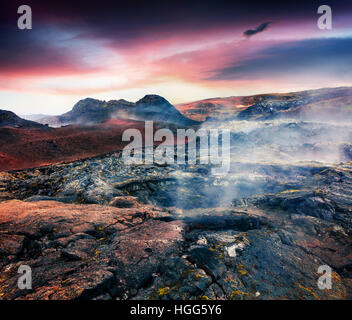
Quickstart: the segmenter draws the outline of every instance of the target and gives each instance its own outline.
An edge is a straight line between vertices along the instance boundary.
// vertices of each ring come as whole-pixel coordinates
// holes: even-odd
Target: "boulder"
[[[139,204],[136,197],[128,196],[119,196],[112,199],[109,204],[111,206],[119,208],[125,208],[138,207],[139,205]]]

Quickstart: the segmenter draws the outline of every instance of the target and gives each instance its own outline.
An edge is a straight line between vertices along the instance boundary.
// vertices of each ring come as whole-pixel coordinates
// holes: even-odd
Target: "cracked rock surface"
[[[137,208],[124,209],[95,205],[72,205],[53,201],[25,202],[15,200],[2,202],[0,208],[1,276],[0,293],[2,299],[89,299],[98,297],[104,293],[104,297],[115,298],[130,297],[137,294],[139,289],[148,283],[161,262],[165,259],[179,252],[182,241],[183,224],[179,221],[165,222],[161,220],[169,215],[167,212],[147,206],[141,206]],[[17,289],[18,267],[23,264],[29,265],[32,269],[33,281],[32,290],[21,290]]]
[[[209,167],[205,165],[165,166],[157,165],[123,166],[117,154],[60,165],[0,173],[0,299],[350,299],[352,291],[352,239],[351,235],[352,179],[351,163],[329,166],[307,164],[301,165],[246,165],[235,163],[226,178],[220,179],[209,174]],[[19,265],[28,265],[32,268],[33,282],[31,290],[20,290],[17,286]],[[330,265],[332,272],[332,289],[323,290],[318,289],[319,266]],[[230,185],[233,194],[226,194]]]

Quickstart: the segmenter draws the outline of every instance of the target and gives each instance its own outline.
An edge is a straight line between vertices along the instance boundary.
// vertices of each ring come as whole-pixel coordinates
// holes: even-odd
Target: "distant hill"
[[[156,95],[148,95],[135,103],[124,100],[112,100],[107,102],[89,98],[82,100],[75,104],[71,111],[59,116],[51,116],[38,120],[44,123],[54,123],[62,128],[49,128],[42,124],[23,119],[10,111],[0,110],[0,170],[6,170],[26,168],[65,161],[71,161],[122,149],[126,143],[121,140],[123,131],[128,128],[137,128],[144,132],[144,120],[155,120],[154,129],[167,127],[173,130],[182,127],[200,124],[196,120],[218,119],[255,120],[275,119],[279,118],[337,120],[344,122],[352,121],[352,88],[333,88],[289,93],[280,93],[266,94],[244,97],[214,98],[181,105],[177,106],[181,113],[165,99]],[[297,131],[300,135],[296,135],[296,128],[289,124],[284,124],[279,127],[271,128],[255,131],[252,135],[235,136],[237,143],[242,141],[245,148],[255,145],[256,141],[261,140],[268,144],[273,138],[288,141],[294,137],[309,136],[314,128],[311,124],[297,125]],[[342,146],[344,157],[350,159],[352,153],[351,144],[347,143]],[[325,129],[325,135],[322,139],[328,143],[330,135]],[[338,138],[348,134],[339,131]],[[308,151],[313,145],[307,145]]]
[[[183,126],[196,125],[198,122],[188,118],[180,113],[178,110],[165,99],[157,95],[146,95],[145,97],[135,103],[126,101],[122,99],[118,100],[105,101],[89,98],[81,100],[75,104],[71,111],[58,116],[47,116],[37,120],[38,122],[52,126],[60,126],[70,124],[96,124],[105,122],[111,119],[130,119],[143,121],[146,120],[153,120],[157,122],[163,122],[175,124]]]
[[[162,122],[169,122],[171,123],[185,126],[190,125],[196,125],[197,122],[188,118],[183,115],[172,105],[165,99],[157,95],[147,95],[140,100],[136,102],[134,114],[140,119],[149,120],[154,120]]]
[[[103,123],[112,119],[137,120],[141,121],[148,120],[170,123],[183,126],[196,125],[205,120],[261,120],[281,118],[287,118],[307,120],[322,120],[345,121],[352,119],[352,87],[340,87],[285,93],[272,93],[247,96],[236,96],[221,98],[212,98],[188,103],[180,104],[175,107],[162,97],[157,95],[147,95],[135,103],[121,99],[117,100],[104,101],[88,98],[81,100],[74,105],[71,111],[57,116],[47,116],[40,118],[36,115],[27,117],[43,124],[48,124],[53,127],[58,127],[70,124],[94,124]]]
[[[280,118],[310,119],[323,120],[333,120],[344,121],[352,119],[352,87],[341,87],[339,88],[330,88],[287,93],[274,93],[249,96],[207,99],[189,103],[177,105],[176,107],[186,116],[194,120],[201,121],[208,119],[214,119],[223,120],[227,119],[250,120],[260,120]]]
[[[30,115],[18,115],[22,118],[26,120],[35,121],[36,121],[43,118],[49,116],[45,114],[32,114]]]
[[[23,119],[18,116],[14,113],[10,111],[4,110],[0,110],[0,127],[24,128],[28,129],[33,128],[45,128],[45,126],[36,122],[31,121]]]
[[[122,149],[129,142],[122,142],[122,135],[124,130],[132,127],[141,131],[143,136],[144,122],[116,120],[101,124],[88,126],[72,125],[59,128],[48,128],[40,125],[46,129],[36,128],[28,128],[0,127],[0,171],[37,167],[67,161],[71,161],[94,156]]]

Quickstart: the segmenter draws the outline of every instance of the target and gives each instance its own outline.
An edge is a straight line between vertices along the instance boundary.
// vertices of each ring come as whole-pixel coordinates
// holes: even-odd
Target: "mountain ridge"
[[[352,87],[336,87],[281,93],[269,93],[244,96],[217,97],[180,104],[174,106],[161,96],[150,94],[145,96],[136,102],[130,102],[124,99],[104,101],[92,98],[86,98],[77,102],[70,111],[58,116],[47,116],[34,121],[56,127],[71,124],[93,124],[102,123],[114,118],[126,120],[130,119],[140,121],[151,120],[179,125],[196,125],[207,120],[269,120],[277,118],[289,118],[307,120],[344,120],[352,118]]]
[[[55,126],[74,124],[92,124],[103,123],[113,118],[126,119],[124,120],[130,119],[139,121],[148,120],[153,120],[157,122],[165,122],[184,126],[193,125],[198,125],[197,121],[190,119],[183,115],[171,104],[163,97],[156,95],[146,95],[135,103],[127,101],[123,99],[105,101],[92,98],[86,98],[77,102],[70,111],[58,116],[49,116],[36,120],[40,123]]]
[[[210,98],[176,105],[177,109],[186,116],[197,121],[203,121],[208,119],[225,120],[268,120],[276,118],[286,117],[308,119],[310,118],[320,120],[333,118],[337,120],[342,120],[352,116],[352,108],[348,108],[352,105],[352,87],[337,87],[335,88],[324,88],[283,93],[271,93],[259,94],[248,96],[237,96]]]
[[[16,115],[14,112],[0,109],[0,127],[24,128],[28,129],[31,128],[44,128],[47,127],[43,125],[34,121],[26,120]]]

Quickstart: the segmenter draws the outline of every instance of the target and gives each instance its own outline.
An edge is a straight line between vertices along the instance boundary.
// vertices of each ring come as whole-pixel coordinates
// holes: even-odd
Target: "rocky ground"
[[[0,127],[0,171],[39,167],[44,165],[55,164],[63,162],[70,162],[81,159],[107,153],[116,150],[120,150],[127,144],[122,139],[122,135],[125,129],[132,127],[138,129],[144,135],[144,122],[128,121],[113,119],[103,124],[93,125],[74,125],[58,128],[50,128],[43,126],[39,128]]]
[[[352,290],[351,273],[352,254],[351,237],[352,191],[352,163],[345,162],[338,165],[324,165],[315,163],[297,164],[278,164],[233,162],[229,174],[224,178],[211,175],[208,165],[123,165],[119,152],[70,163],[25,170],[0,173],[0,299],[350,299]],[[23,264],[31,265],[33,276],[33,290],[17,289],[18,267]],[[332,290],[319,290],[317,283],[319,266],[328,264],[332,269]]]
[[[296,92],[284,93],[273,93],[239,97],[235,96],[224,98],[214,98],[187,103],[178,105],[177,108],[186,116],[192,119],[200,121],[209,120],[227,120],[231,119],[248,120],[258,120],[286,118],[319,120],[338,121],[342,122],[352,118],[352,110],[351,106],[352,98],[352,89],[349,87],[340,87],[338,88],[329,88]]]
[[[0,228],[0,299],[265,299],[352,299],[352,163],[351,88],[333,88],[283,94],[268,94],[245,97],[216,98],[180,105],[176,109],[162,97],[149,95],[134,104],[120,99],[106,102],[92,99],[81,100],[66,114],[41,120],[55,125],[72,124],[59,128],[52,128],[21,119],[12,113],[0,110]],[[126,119],[158,120],[153,129],[168,127],[174,131],[180,127],[192,125],[194,129],[227,129],[231,130],[230,171],[224,176],[213,175],[209,164],[152,164],[126,165],[121,158],[123,130],[130,127],[143,129],[144,122]],[[33,279],[32,289],[20,290],[17,285],[20,265],[31,266]],[[318,288],[319,267],[325,265],[332,269],[332,288],[323,290]]]

